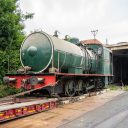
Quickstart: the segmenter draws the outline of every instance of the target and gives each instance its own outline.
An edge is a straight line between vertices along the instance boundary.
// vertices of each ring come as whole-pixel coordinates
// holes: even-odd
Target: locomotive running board
[[[55,73],[55,75],[59,75],[70,76],[85,76],[89,77],[90,75],[90,77],[95,76],[114,76],[111,74],[78,74],[66,73]]]

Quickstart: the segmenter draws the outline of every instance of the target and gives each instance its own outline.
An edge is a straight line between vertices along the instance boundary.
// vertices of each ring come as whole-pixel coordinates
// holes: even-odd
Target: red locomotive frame
[[[105,74],[77,74],[61,73],[49,73],[47,74],[24,74],[20,75],[22,74],[13,75],[9,74],[11,75],[6,75],[10,78],[14,78],[17,80],[11,84],[10,82],[10,85],[14,86],[14,87],[19,89],[23,87],[24,88],[27,90],[33,89],[37,89],[42,88],[49,86],[55,86],[56,83],[59,78],[58,79],[59,75],[61,78],[62,76],[69,77],[74,77],[76,78],[80,76],[81,77],[103,77],[107,76],[110,77],[114,75],[108,74],[103,75]],[[44,79],[45,80],[41,83],[37,83],[37,84],[32,86],[30,83],[24,83],[24,85],[22,81],[28,79],[30,79],[32,77],[34,76],[35,76],[35,77]]]

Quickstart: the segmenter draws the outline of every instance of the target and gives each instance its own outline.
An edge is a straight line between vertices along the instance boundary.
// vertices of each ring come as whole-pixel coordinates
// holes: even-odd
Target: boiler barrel
[[[27,37],[24,41],[21,46],[20,52],[20,56],[21,62],[23,66],[27,66],[31,67],[33,72],[38,73],[44,71],[52,66],[58,69],[65,70],[71,69],[74,68],[82,68],[83,64],[84,53],[83,52],[80,47],[79,47],[76,45],[66,41],[53,36],[47,34],[43,32],[35,32],[27,36]]]

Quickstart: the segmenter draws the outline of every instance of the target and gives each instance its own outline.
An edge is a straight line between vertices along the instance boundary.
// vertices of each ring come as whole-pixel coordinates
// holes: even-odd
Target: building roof
[[[87,39],[89,40],[85,40],[81,41],[81,43],[86,44],[102,44],[99,40],[95,39]]]
[[[120,42],[116,44],[109,44],[105,46],[110,47],[111,47],[120,46],[118,47],[123,46],[128,46],[128,42]]]
[[[128,42],[120,42],[120,43],[108,45],[106,45],[106,47],[112,50],[119,50],[124,49],[128,49]]]

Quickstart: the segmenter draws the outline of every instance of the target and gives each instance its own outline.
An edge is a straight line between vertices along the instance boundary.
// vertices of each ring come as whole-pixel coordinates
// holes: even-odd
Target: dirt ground
[[[48,111],[44,112],[29,116],[18,119],[11,121],[0,124],[0,128],[55,128],[60,126],[66,123],[70,122],[75,119],[80,118],[82,115],[103,105],[114,98],[115,97],[123,93],[123,91],[108,91],[104,93],[99,95],[95,96],[88,97],[78,102],[72,103],[66,105],[60,106],[58,108]]]

